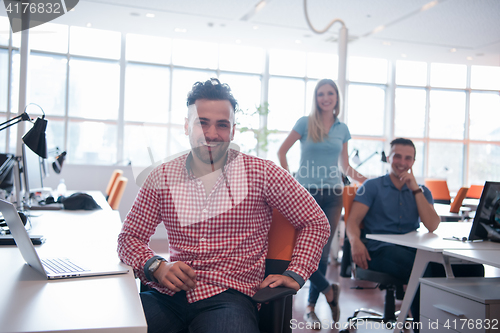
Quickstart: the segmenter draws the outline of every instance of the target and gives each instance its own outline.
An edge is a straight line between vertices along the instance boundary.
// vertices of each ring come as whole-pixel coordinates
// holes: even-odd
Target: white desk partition
[[[404,325],[403,318],[406,318],[410,307],[419,285],[419,280],[422,276],[429,262],[438,262],[444,265],[447,277],[454,278],[449,260],[449,256],[479,263],[496,262],[498,263],[498,259],[494,260],[495,253],[500,253],[500,244],[488,241],[482,242],[464,242],[457,240],[450,240],[445,238],[459,237],[467,237],[473,223],[469,222],[442,222],[434,233],[429,233],[423,226],[417,231],[401,235],[377,234],[367,234],[367,238],[386,242],[409,247],[416,248],[417,250],[415,261],[412,270],[398,318],[397,324],[395,325],[394,332],[398,332]],[[485,251],[485,256],[479,253]],[[475,255],[474,252],[480,252]]]
[[[138,333],[148,331],[133,272],[130,270],[128,274],[101,277],[79,278],[49,281],[25,263],[16,246],[1,246],[0,251],[0,279],[2,283],[0,294],[0,332],[45,332],[49,331],[68,332],[79,330],[90,332],[131,332]],[[119,212],[106,209],[93,211],[31,211],[33,228],[31,232],[44,235],[47,241],[36,249],[43,257],[53,253],[59,255],[63,254],[79,260],[112,265],[121,265],[116,253],[117,237],[121,227]]]

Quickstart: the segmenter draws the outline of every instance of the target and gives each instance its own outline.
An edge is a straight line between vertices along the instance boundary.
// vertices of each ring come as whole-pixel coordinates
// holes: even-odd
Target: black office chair
[[[393,328],[399,313],[395,311],[395,299],[403,299],[404,295],[403,286],[406,283],[397,279],[387,274],[370,270],[366,270],[356,266],[352,260],[351,254],[350,243],[347,236],[344,241],[343,255],[341,263],[341,271],[340,275],[343,277],[350,277],[353,273],[356,280],[362,280],[377,283],[380,290],[386,290],[384,309],[383,313],[370,309],[366,309],[362,308],[355,310],[353,316],[349,317],[345,327],[354,327],[349,323],[355,323],[359,320],[372,321],[386,323],[388,328]],[[343,202],[344,206],[346,227],[349,213],[355,196],[355,191],[350,190],[343,193]],[[340,331],[345,333],[350,331],[347,328]],[[368,315],[360,317],[360,313],[367,313]],[[409,321],[412,319],[406,319]]]
[[[360,308],[355,310],[354,315],[348,318],[345,327],[353,327],[357,321],[371,321],[384,323],[388,329],[392,329],[400,312],[395,310],[395,300],[397,299],[401,300],[404,296],[403,286],[405,282],[399,280],[388,274],[370,270],[355,267],[354,272],[356,280],[368,281],[377,283],[380,290],[386,290],[383,313],[372,309]],[[346,333],[350,331],[347,328],[340,331],[342,333]],[[406,321],[412,321],[412,318],[407,318]],[[364,313],[368,315],[359,315]]]

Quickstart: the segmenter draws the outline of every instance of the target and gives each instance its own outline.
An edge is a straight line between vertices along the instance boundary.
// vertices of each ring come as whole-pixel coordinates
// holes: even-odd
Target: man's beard
[[[215,164],[225,157],[227,150],[228,150],[229,142],[211,142],[218,144],[210,150],[204,145],[192,146],[192,150],[196,157],[204,163],[207,164]]]

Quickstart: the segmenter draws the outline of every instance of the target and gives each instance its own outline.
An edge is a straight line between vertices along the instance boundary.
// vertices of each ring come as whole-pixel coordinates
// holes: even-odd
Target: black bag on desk
[[[89,210],[102,209],[90,195],[85,193],[78,192],[66,197],[59,197],[57,201],[63,204],[65,210]]]

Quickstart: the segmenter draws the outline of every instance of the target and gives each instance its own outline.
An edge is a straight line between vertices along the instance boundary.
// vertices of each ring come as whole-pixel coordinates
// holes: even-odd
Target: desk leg
[[[419,286],[419,280],[423,275],[429,262],[437,262],[445,265],[448,277],[448,273],[449,261],[447,264],[441,252],[431,252],[419,249],[417,249],[416,255],[409,282],[406,289],[405,294],[398,318],[393,332],[395,333],[402,332],[402,330],[412,302]],[[451,269],[449,269],[450,273]]]

